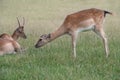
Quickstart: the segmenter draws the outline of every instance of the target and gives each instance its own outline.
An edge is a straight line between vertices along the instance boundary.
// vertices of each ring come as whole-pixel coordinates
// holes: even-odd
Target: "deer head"
[[[23,17],[23,25],[21,25],[19,19],[17,18],[18,23],[18,27],[14,32],[12,36],[14,39],[19,39],[17,38],[21,37],[25,39],[27,38],[27,37],[24,32],[24,28],[25,20]]]
[[[50,36],[51,38],[50,34],[43,34],[45,35],[41,35],[39,40],[38,41],[35,46],[37,48],[41,47],[48,43],[50,40]]]

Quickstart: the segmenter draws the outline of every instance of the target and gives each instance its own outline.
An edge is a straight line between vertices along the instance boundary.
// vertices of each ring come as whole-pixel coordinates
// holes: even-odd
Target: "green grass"
[[[119,0],[114,1],[112,0],[107,1],[87,0],[34,0],[0,0],[0,33],[4,33],[5,32],[11,34],[17,26],[17,22],[16,17],[19,17],[22,23],[22,17],[25,17],[26,21],[25,27],[25,31],[28,37],[28,39],[26,40],[20,39],[19,42],[24,47],[28,48],[26,52],[22,54],[15,54],[0,56],[0,80],[120,80],[120,51],[119,47],[120,43],[120,31],[119,26],[120,18],[119,20],[120,14],[119,7]],[[78,58],[74,59],[71,57],[71,41],[69,36],[65,36],[61,37],[41,48],[37,49],[34,48],[34,44],[36,43],[39,38],[40,35],[45,33],[49,33],[57,29],[62,23],[63,22],[66,15],[88,8],[93,8],[91,7],[103,9],[114,12],[116,16],[108,16],[106,17],[106,21],[104,25],[105,31],[107,35],[109,43],[110,50],[110,54],[108,58],[105,57],[102,41],[94,33],[90,32],[80,33],[80,34],[77,45],[77,57]]]

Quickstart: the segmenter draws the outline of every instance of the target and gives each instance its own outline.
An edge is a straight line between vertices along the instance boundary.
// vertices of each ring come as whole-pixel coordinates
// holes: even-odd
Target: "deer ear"
[[[51,38],[51,34],[48,34],[47,38]]]

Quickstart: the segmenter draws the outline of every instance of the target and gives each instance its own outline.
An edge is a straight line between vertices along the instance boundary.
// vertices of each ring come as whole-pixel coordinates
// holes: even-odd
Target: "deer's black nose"
[[[38,45],[36,43],[35,48],[38,48]]]

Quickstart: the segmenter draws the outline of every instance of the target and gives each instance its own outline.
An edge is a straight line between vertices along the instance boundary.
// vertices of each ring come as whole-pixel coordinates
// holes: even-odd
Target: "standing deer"
[[[25,19],[23,17],[23,25],[21,25],[19,19],[17,17],[18,24],[18,28],[14,31],[12,35],[11,35],[4,33],[0,35],[0,38],[8,39],[12,40],[16,40],[17,41],[19,37],[21,37],[25,39],[27,38],[24,32]]]
[[[17,18],[19,26],[14,32],[12,36],[9,35],[5,33],[1,35],[0,36],[0,55],[9,54],[18,52],[22,52],[23,51],[20,45],[17,41],[18,38],[21,37],[25,39],[27,38],[24,32],[24,27],[25,19],[23,25],[21,26],[19,21],[18,18]]]
[[[35,46],[36,48],[40,47],[44,45],[65,34],[69,34],[71,36],[72,40],[72,45],[73,57],[76,57],[76,42],[78,35],[79,31],[80,32],[91,30],[101,37],[103,41],[106,55],[107,58],[109,54],[109,52],[108,45],[106,36],[105,35],[105,31],[104,33],[103,26],[104,20],[106,16],[106,14],[111,14],[112,16],[112,13],[107,11],[93,8],[92,9],[88,9],[80,11],[76,13],[68,15],[65,19],[62,25],[55,31],[49,34],[45,34],[41,36],[40,37],[40,38],[36,44]]]

